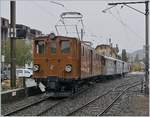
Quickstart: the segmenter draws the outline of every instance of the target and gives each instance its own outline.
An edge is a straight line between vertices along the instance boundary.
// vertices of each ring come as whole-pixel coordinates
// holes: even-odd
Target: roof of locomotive
[[[122,62],[126,63],[124,61],[114,58],[106,56],[104,56],[104,58],[116,61]]]
[[[69,39],[77,40],[80,41],[82,45],[86,46],[88,49],[95,50],[95,49],[91,47],[91,46],[86,43],[88,41],[82,41],[75,37],[71,37],[63,36],[55,36],[55,38]],[[50,33],[49,35],[39,36],[33,39],[35,40],[39,40],[50,39]]]
[[[46,39],[50,39],[50,35],[46,35],[42,36],[39,36],[33,39],[36,40],[42,40],[46,38]],[[60,37],[65,39],[69,38],[67,39],[71,39],[80,40],[75,37],[71,37],[63,36],[55,36],[55,38],[59,38]]]

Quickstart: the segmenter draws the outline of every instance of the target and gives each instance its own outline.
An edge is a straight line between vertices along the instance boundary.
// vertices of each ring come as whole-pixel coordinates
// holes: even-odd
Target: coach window
[[[37,54],[42,54],[43,55],[45,50],[45,46],[44,41],[37,41],[36,44],[36,50]]]
[[[55,54],[56,52],[56,42],[51,42],[50,46],[50,50],[52,54]]]
[[[68,41],[62,41],[61,44],[61,52],[64,53],[69,53],[70,51],[70,42]]]

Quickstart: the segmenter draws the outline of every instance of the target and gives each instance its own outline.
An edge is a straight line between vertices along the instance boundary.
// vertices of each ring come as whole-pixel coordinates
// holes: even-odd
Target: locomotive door
[[[66,64],[65,64],[68,57],[68,55],[70,52],[70,41],[65,39],[60,38],[62,37],[58,37],[54,40],[51,40],[50,43],[50,51],[49,62],[50,74],[53,76],[57,76],[62,78],[64,76],[63,74],[64,68]],[[67,62],[69,62],[68,60]]]
[[[51,76],[58,76],[59,61],[58,54],[58,46],[59,48],[58,42],[59,42],[57,38],[54,40],[50,40],[49,45],[49,49],[48,53],[49,51],[48,61],[48,65],[49,71],[48,71]]]
[[[50,40],[49,45],[49,51],[50,49],[49,53],[50,53],[48,58],[49,60],[48,67],[49,65],[49,74],[52,76],[58,76],[60,78],[64,78],[69,77],[74,75],[74,72],[70,72],[66,71],[71,69],[71,71],[72,71],[72,68],[76,68],[73,66],[75,66],[76,58],[75,59],[76,55],[75,53],[76,51],[76,41],[75,41],[72,39],[62,37],[58,37],[54,40]]]
[[[115,65],[114,72],[116,75],[117,73],[117,61],[114,61],[114,67]]]
[[[90,75],[92,75],[93,67],[93,53],[91,49],[90,51],[89,57],[90,61],[89,59],[90,63]]]
[[[72,57],[74,51],[73,51],[75,48],[73,44],[72,45],[73,41],[73,40],[66,38],[64,39],[60,39],[59,44],[59,54],[58,61],[60,64],[59,69],[60,67],[59,72],[59,76],[62,77],[67,77],[71,76],[72,72],[67,72],[69,71],[65,72],[67,71],[65,70],[69,70],[65,68],[69,68],[68,67],[72,68],[73,64],[72,59],[74,59],[74,57]]]

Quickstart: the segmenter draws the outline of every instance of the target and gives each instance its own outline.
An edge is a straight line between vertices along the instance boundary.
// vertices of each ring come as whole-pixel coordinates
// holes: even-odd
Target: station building
[[[16,24],[16,37],[24,39],[29,39],[29,40],[34,38],[35,37],[42,35],[42,32],[36,29],[32,29],[28,26],[21,24]]]
[[[98,45],[95,49],[99,54],[110,57],[117,58],[118,58],[118,54],[119,50],[117,44],[116,47],[112,47],[112,45],[102,44],[100,45]]]

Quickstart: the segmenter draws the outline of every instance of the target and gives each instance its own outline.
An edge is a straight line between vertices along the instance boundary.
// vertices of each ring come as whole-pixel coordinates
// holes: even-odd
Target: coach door
[[[125,69],[125,65],[123,61],[122,63],[122,73],[124,73]]]
[[[89,59],[90,63],[90,75],[92,75],[93,67],[93,53],[91,49],[90,51],[89,57],[90,61]]]
[[[117,61],[114,61],[114,73],[117,74]]]

